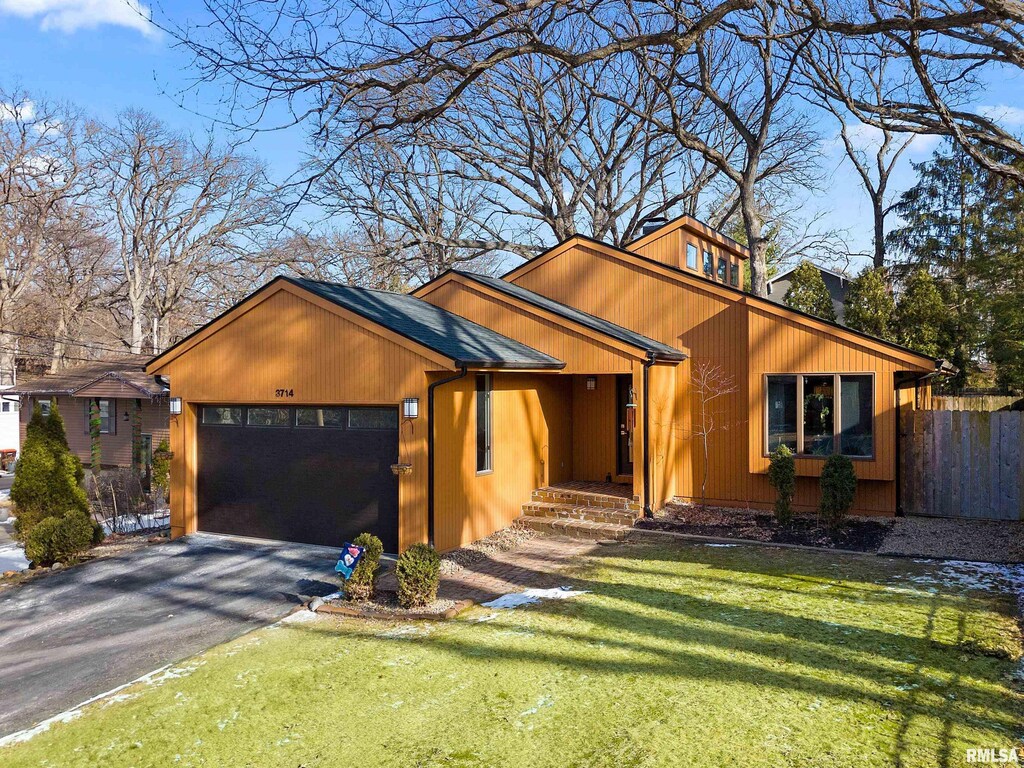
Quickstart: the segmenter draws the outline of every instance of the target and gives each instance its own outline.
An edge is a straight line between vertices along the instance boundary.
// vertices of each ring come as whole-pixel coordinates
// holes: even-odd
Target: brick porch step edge
[[[566,504],[599,508],[642,511],[642,506],[638,500],[602,494],[568,489],[542,488],[532,491],[532,502],[541,502]]]
[[[637,511],[618,509],[534,501],[522,505],[522,516],[545,518],[556,518],[576,520],[583,520],[600,523],[631,526],[641,513]]]
[[[517,523],[538,532],[594,540],[605,539],[624,540],[629,532],[633,529],[628,525],[595,522],[586,520],[575,520],[562,518],[540,517],[524,515],[516,519]]]

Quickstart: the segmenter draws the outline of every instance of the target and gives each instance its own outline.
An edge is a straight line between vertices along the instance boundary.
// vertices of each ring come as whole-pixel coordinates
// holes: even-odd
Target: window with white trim
[[[86,429],[86,434],[91,434],[91,417],[92,419],[91,407],[93,403],[98,403],[99,429],[99,434],[116,434],[116,401],[108,399],[87,399],[84,404]]]
[[[769,454],[781,445],[785,445],[798,455],[816,457],[840,453],[852,458],[871,458],[874,454],[873,431],[874,409],[874,376],[870,374],[774,374],[766,376],[766,394],[765,445]]]

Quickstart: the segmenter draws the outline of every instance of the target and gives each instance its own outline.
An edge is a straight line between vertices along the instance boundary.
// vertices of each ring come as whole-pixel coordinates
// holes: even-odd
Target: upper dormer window
[[[728,278],[728,261],[724,258],[720,257],[718,260],[718,280],[723,283],[726,283]]]
[[[703,253],[703,261],[704,273],[708,276],[713,276],[714,270],[714,257],[710,250],[705,249]]]
[[[686,267],[695,271],[698,269],[698,250],[696,245],[692,243],[686,243]]]

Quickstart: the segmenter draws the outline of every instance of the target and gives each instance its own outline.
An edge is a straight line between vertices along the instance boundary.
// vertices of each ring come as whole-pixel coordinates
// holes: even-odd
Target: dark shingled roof
[[[480,367],[542,369],[559,369],[565,367],[563,362],[485,327],[410,295],[298,278],[285,277],[285,279],[319,296],[453,360],[458,365]]]
[[[101,378],[110,375],[152,397],[167,394],[166,388],[159,384],[154,377],[145,373],[144,369],[150,358],[146,355],[125,355],[119,357],[80,364],[55,374],[46,374],[38,376],[21,378],[16,386],[3,392],[6,394],[30,395],[39,394],[69,395]]]
[[[609,337],[651,353],[659,360],[680,361],[685,360],[687,355],[679,350],[601,318],[566,305],[502,279],[460,270],[452,270],[455,273],[493,288],[519,300],[550,312]]]

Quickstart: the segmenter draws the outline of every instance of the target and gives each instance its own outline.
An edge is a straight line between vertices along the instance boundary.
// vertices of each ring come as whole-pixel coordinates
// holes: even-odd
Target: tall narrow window
[[[834,376],[804,376],[803,411],[804,442],[803,453],[811,455],[828,455],[833,453],[835,445],[834,438],[835,415],[834,398]]]
[[[727,269],[728,271],[728,264],[726,259],[720,257],[718,261],[718,280],[723,283],[726,283],[728,278]]]
[[[712,277],[714,270],[714,257],[710,250],[704,250],[703,257],[703,265],[705,274]]]
[[[492,460],[492,383],[490,374],[476,374],[476,405],[477,431],[476,435],[477,449],[477,464],[476,468],[478,473],[491,471],[493,467]]]
[[[844,455],[864,457],[873,455],[872,398],[872,377],[867,375],[842,375],[841,380],[841,401],[840,405],[841,421],[840,450]]]
[[[738,287],[739,283],[740,265],[734,262],[731,266],[730,284],[734,287]]]
[[[783,444],[795,453],[797,449],[797,376],[793,375],[768,376],[767,395],[767,448],[769,453],[774,451]]]
[[[686,267],[695,271],[698,269],[698,250],[696,245],[692,243],[687,243],[686,248]]]

